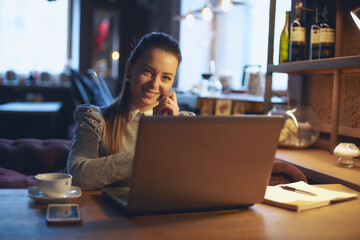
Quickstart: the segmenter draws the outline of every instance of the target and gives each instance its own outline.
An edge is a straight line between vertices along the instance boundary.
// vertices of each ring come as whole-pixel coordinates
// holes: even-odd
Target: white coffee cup
[[[62,197],[69,191],[72,184],[72,175],[64,173],[46,173],[42,174],[39,174],[35,176],[37,188],[43,192],[46,196],[53,197]]]

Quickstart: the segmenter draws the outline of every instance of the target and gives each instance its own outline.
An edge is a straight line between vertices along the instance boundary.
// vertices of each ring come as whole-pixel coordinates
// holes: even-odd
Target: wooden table
[[[0,85],[0,104],[12,102],[33,102],[37,101],[48,102],[60,102],[62,105],[60,112],[56,117],[56,133],[55,135],[45,132],[45,128],[49,118],[49,115],[43,114],[37,118],[46,119],[45,125],[40,124],[32,127],[35,130],[30,133],[30,129],[20,130],[16,130],[16,134],[12,129],[0,129],[0,137],[13,139],[20,138],[40,138],[44,139],[49,137],[62,138],[66,139],[72,137],[72,133],[71,129],[73,124],[73,114],[77,104],[74,94],[74,89],[70,86],[55,86],[33,85],[28,86],[24,85]],[[18,127],[26,120],[22,120],[20,114],[11,113],[13,117],[5,122],[17,122]],[[29,118],[36,118],[31,116],[28,112],[25,117],[29,123]],[[0,122],[2,125],[5,120],[0,115]],[[40,115],[38,112],[36,115]]]
[[[82,216],[82,225],[64,225],[56,226],[47,224],[45,217],[47,204],[36,204],[27,195],[27,190],[0,189],[0,239],[167,239],[291,239],[360,239],[359,217],[360,213],[360,200],[356,200],[334,204],[329,206],[298,213],[262,204],[256,204],[249,209],[177,214],[168,214],[149,216],[129,216],[117,205],[97,191],[84,191],[82,196],[74,202],[79,204]],[[330,185],[339,190],[341,186]]]
[[[19,138],[56,138],[61,136],[62,129],[58,126],[57,122],[62,123],[60,113],[63,105],[62,102],[7,102],[9,103],[0,104],[0,114],[1,122],[0,131],[0,137],[5,138],[10,138],[14,139]]]
[[[62,106],[62,102],[9,102],[0,105],[0,112],[2,113],[23,114],[55,114],[59,112]]]

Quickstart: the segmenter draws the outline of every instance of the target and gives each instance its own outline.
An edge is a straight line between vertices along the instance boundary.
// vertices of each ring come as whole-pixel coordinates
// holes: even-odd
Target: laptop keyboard
[[[127,202],[129,197],[129,194],[127,193],[122,193],[118,194],[114,194],[115,197],[123,201]]]

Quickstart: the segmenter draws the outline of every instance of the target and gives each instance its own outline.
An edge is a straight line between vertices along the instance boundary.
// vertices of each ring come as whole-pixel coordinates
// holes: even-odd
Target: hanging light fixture
[[[206,3],[204,7],[201,11],[202,17],[203,20],[207,21],[211,21],[214,15],[214,13],[212,9],[210,8],[210,4],[208,3]]]
[[[196,18],[194,14],[191,12],[190,12],[186,14],[185,19],[186,24],[190,25],[191,27],[194,23]]]
[[[213,18],[215,14],[222,14],[230,11],[234,5],[245,5],[245,4],[244,0],[240,1],[230,0],[216,0],[210,1],[212,0],[206,0],[202,8],[190,11],[184,16],[185,15],[180,15],[174,16],[174,20],[179,21],[182,19],[185,19],[186,23],[190,25],[193,25],[196,19],[201,19],[205,21],[211,21]],[[212,4],[215,4],[212,2],[215,2],[216,6]]]
[[[222,11],[227,12],[229,12],[231,9],[233,5],[233,2],[230,0],[221,0],[220,3],[220,9],[221,7]]]
[[[359,29],[360,31],[360,7],[354,10],[350,11],[350,13],[354,21]]]

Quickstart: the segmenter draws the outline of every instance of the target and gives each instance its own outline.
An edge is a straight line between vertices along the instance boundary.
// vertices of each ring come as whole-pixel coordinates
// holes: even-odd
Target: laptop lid
[[[126,208],[132,212],[167,211],[210,208],[230,208],[250,205],[263,201],[265,190],[269,180],[279,136],[283,121],[280,116],[207,116],[185,117],[165,117],[157,116],[140,118],[135,156],[129,198]]]

